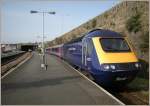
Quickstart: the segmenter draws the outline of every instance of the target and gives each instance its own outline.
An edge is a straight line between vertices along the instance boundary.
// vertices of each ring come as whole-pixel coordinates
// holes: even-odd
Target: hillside
[[[52,41],[48,42],[49,47],[50,46],[59,44],[64,43],[80,36],[84,33],[91,29],[96,28],[108,29],[121,33],[126,36],[128,36],[128,37],[132,44],[135,48],[137,54],[139,58],[144,60],[145,61],[149,62],[149,2],[147,1],[125,1],[119,4],[107,11],[103,13],[83,24],[69,32],[68,32],[60,37],[55,39]]]

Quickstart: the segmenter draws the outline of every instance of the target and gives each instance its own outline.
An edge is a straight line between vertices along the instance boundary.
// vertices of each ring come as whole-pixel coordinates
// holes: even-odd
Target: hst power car
[[[94,29],[83,36],[74,40],[61,45],[61,55],[63,59],[76,66],[87,71],[92,75],[96,82],[97,82],[103,85],[109,86],[124,85],[128,83],[134,79],[141,66],[138,60],[132,47],[127,38],[116,32],[110,30],[98,29]]]

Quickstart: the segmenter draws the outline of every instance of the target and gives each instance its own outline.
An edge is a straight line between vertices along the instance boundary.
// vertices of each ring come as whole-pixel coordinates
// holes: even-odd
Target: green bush
[[[92,22],[92,28],[95,28],[97,23],[95,18]]]
[[[114,27],[116,25],[114,24],[116,23],[112,22],[109,24]]]
[[[127,28],[129,32],[134,32],[134,33],[138,32],[141,28],[140,15],[138,12],[136,15],[132,16],[127,20],[126,27]]]
[[[90,28],[89,22],[85,24],[84,27],[89,30]]]
[[[108,14],[106,12],[104,15],[105,18],[108,18]]]
[[[89,30],[90,29],[95,28],[97,24],[97,20],[95,19],[91,20],[93,21],[87,22],[84,26],[85,28]]]
[[[143,35],[141,37],[142,43],[140,44],[140,48],[142,52],[147,52],[149,49],[149,31],[147,32]]]
[[[90,27],[89,24],[88,26],[87,24],[86,29],[88,29],[89,31]]]

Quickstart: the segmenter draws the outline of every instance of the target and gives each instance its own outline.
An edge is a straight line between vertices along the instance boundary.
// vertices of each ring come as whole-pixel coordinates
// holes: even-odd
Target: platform
[[[87,80],[74,70],[66,64],[62,62],[62,60],[54,56],[48,55],[46,56],[47,60],[48,68],[47,70],[43,70],[40,68],[40,64],[41,60],[39,55],[37,54],[39,53],[34,53],[33,57],[28,61],[1,80],[2,85],[0,86],[2,87],[1,92],[1,101],[2,105],[118,105],[122,104],[94,85],[94,84]]]

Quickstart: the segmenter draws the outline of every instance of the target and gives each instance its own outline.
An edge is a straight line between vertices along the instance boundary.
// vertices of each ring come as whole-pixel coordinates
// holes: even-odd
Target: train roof
[[[123,35],[117,32],[106,29],[93,29],[91,30],[80,37],[77,38],[70,41],[64,44],[68,44],[81,41],[85,36],[85,38],[88,37],[106,37],[104,38],[109,37],[113,38],[120,37],[118,38],[125,37]]]
[[[52,46],[45,49],[53,48],[62,47],[63,45],[64,44],[60,44],[58,45]]]
[[[90,31],[85,34],[87,38],[88,37],[125,37],[123,35],[117,32],[106,29],[94,29]]]

